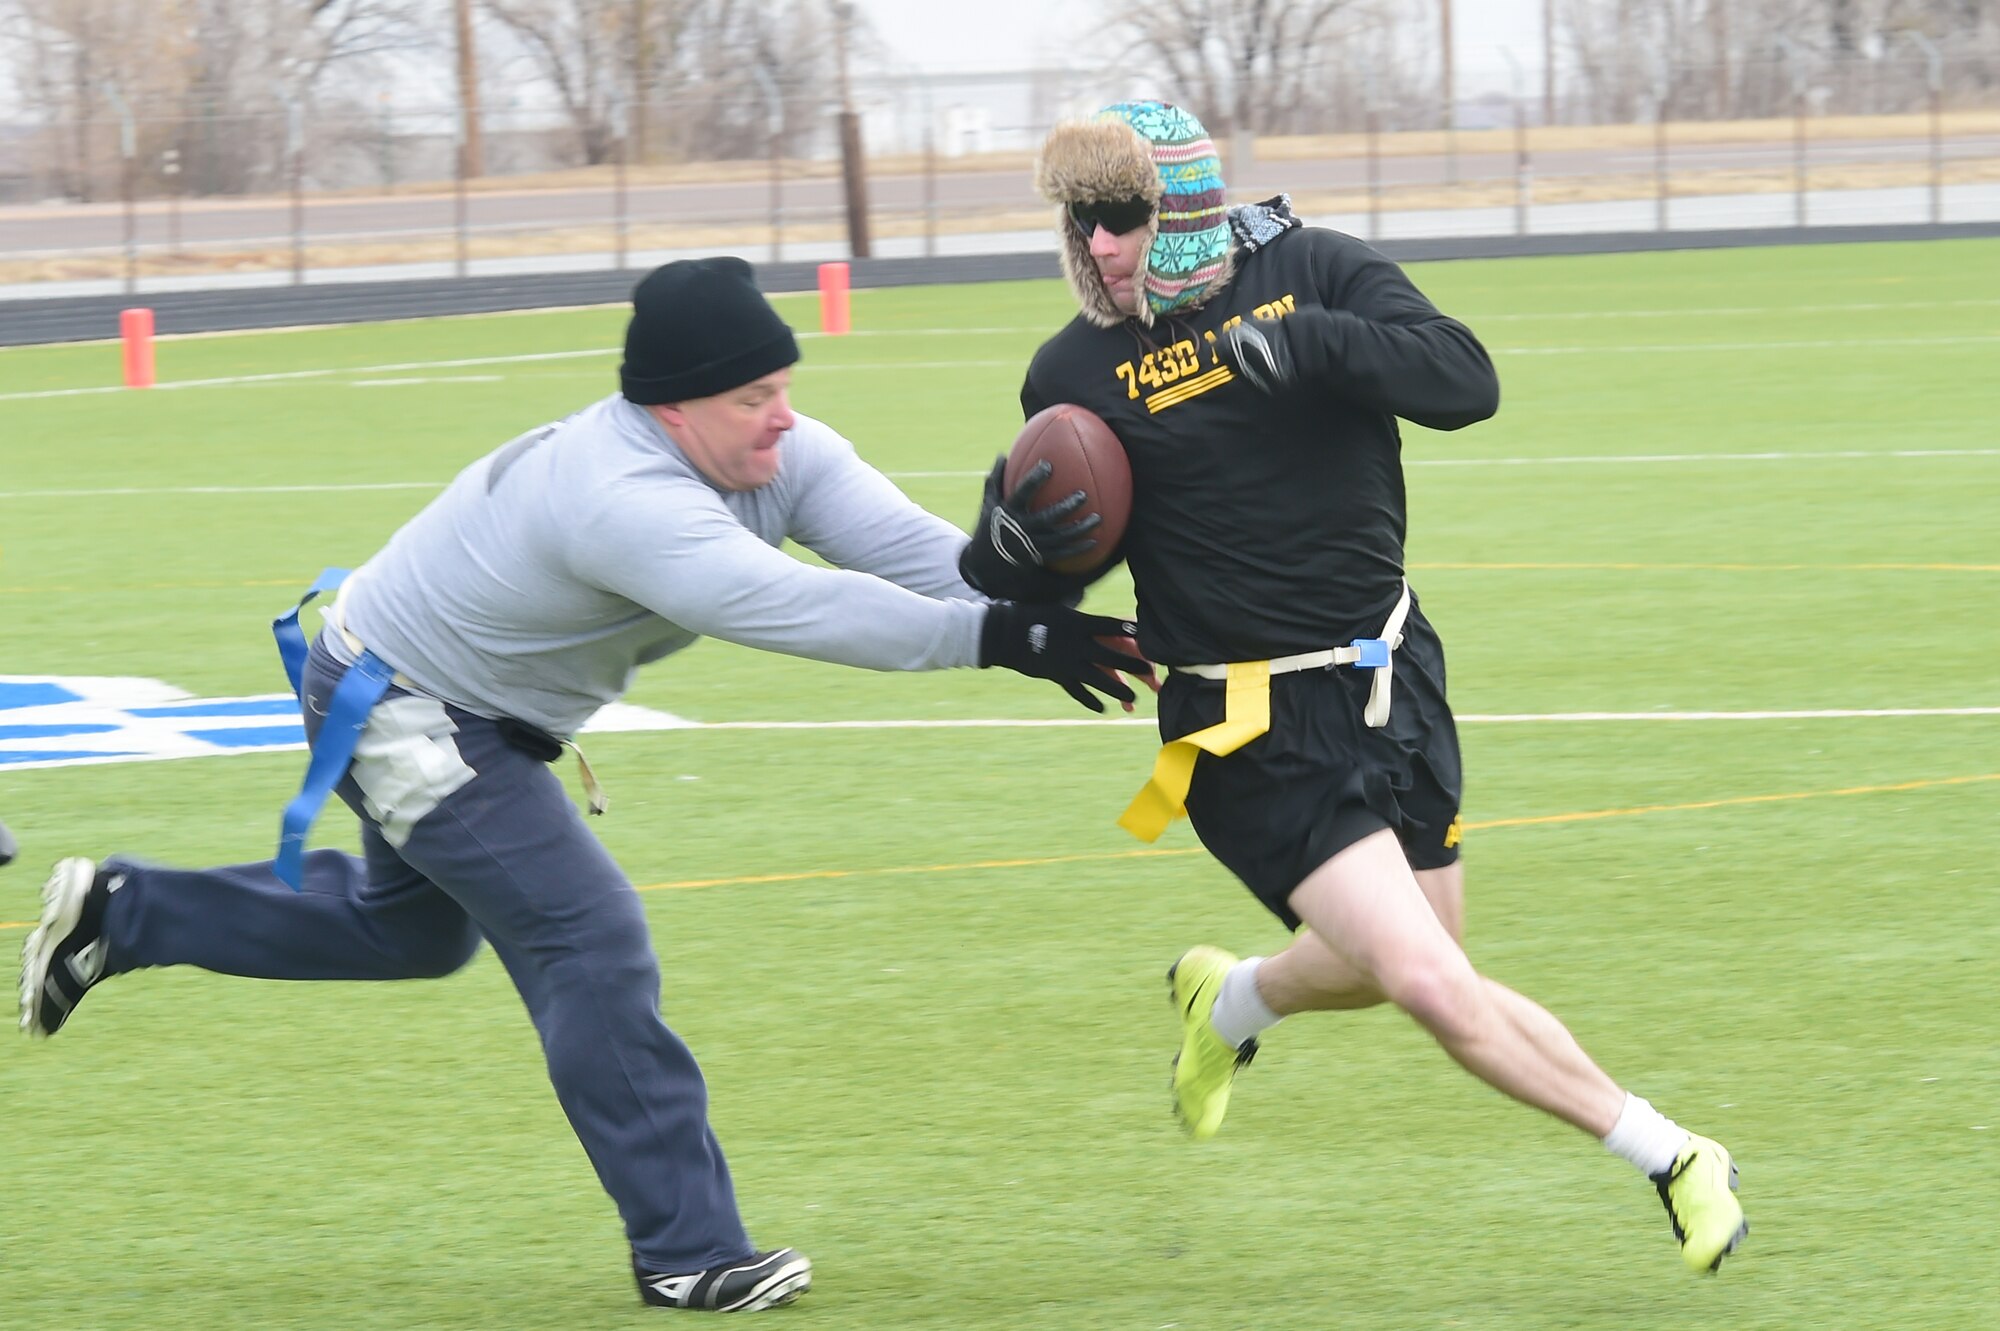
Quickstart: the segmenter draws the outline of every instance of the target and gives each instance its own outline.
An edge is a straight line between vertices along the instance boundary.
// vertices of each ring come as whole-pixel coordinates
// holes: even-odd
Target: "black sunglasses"
[[[1091,236],[1100,225],[1112,235],[1123,235],[1138,229],[1152,219],[1156,206],[1142,196],[1102,201],[1073,202],[1068,205],[1069,217],[1082,235]]]

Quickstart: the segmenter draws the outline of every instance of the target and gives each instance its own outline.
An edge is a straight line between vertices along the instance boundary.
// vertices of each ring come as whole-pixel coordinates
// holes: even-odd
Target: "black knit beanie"
[[[623,395],[637,405],[674,403],[730,391],[798,361],[800,355],[792,331],[755,286],[751,266],[741,258],[729,256],[672,262],[653,271],[636,286],[620,376]]]

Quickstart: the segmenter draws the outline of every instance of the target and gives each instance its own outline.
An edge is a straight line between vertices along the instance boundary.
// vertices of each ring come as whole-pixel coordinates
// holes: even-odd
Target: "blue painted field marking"
[[[78,695],[56,684],[39,681],[0,681],[0,711],[59,704],[78,700]]]
[[[184,704],[129,709],[131,715],[149,718],[249,716],[260,717],[297,714],[297,700],[285,695],[274,696],[221,700],[198,700]]]
[[[306,746],[296,698],[287,692],[219,698],[200,698],[158,680],[133,677],[0,675],[0,771],[304,750]],[[690,724],[682,718],[636,706],[613,703],[584,728],[591,732],[677,729]]]
[[[235,728],[216,730],[190,730],[185,732],[189,737],[226,748],[238,749],[249,748],[304,746],[305,738],[302,723],[295,721],[289,725]]]
[[[116,751],[98,751],[84,752],[69,750],[0,750],[0,769],[33,765],[42,766],[57,766],[80,765],[87,762],[101,762],[110,759],[125,759],[136,760],[146,755]]]
[[[23,739],[43,739],[74,735],[112,732],[120,728],[115,725],[106,723],[37,724],[15,725],[0,724],[0,740]]]
[[[229,698],[199,698],[159,681],[141,678],[80,676],[0,676],[0,770],[161,759],[304,747],[304,737],[294,697],[280,693]]]

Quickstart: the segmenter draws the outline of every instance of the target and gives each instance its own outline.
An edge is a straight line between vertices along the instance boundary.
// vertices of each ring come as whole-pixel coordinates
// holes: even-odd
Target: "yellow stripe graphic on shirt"
[[[1149,412],[1155,414],[1160,411],[1232,381],[1234,377],[1228,366],[1224,365],[1151,395],[1145,399]]]

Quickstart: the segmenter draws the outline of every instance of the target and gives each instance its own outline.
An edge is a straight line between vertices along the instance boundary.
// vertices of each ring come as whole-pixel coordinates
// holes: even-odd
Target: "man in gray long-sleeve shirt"
[[[790,411],[787,390],[797,344],[738,259],[667,264],[636,289],[619,394],[522,436],[471,465],[346,582],[303,666],[301,694],[307,731],[319,754],[353,752],[336,790],[361,819],[364,854],[307,853],[297,893],[280,881],[282,862],[178,871],[121,860],[64,859],[44,888],[44,917],[24,949],[21,1026],[31,1035],[54,1034],[94,983],[145,967],[187,963],[225,974],[292,979],[393,979],[446,975],[468,962],[483,936],[509,971],[537,1027],[560,1102],[625,1223],[641,1298],[656,1306],[742,1311],[787,1303],[810,1286],[810,1263],[793,1249],[757,1250],[743,1229],[724,1158],[706,1122],[706,1088],[693,1056],[659,1017],[659,971],[638,897],[545,765],[596,710],[625,692],[636,670],[707,635],[790,654],[886,671],[998,665],[1054,681],[1098,711],[1092,688],[1129,704],[1133,693],[1112,671],[1146,672],[1145,664],[1098,641],[1132,635],[1136,626],[1052,605],[987,602],[960,577],[959,562],[998,558],[989,521],[974,541],[909,501],[830,427]],[[1039,516],[1013,514],[1044,547],[1074,549],[1088,539],[1059,504]],[[379,668],[379,697],[343,732],[339,689]],[[837,567],[811,566],[776,549],[789,536]]]

